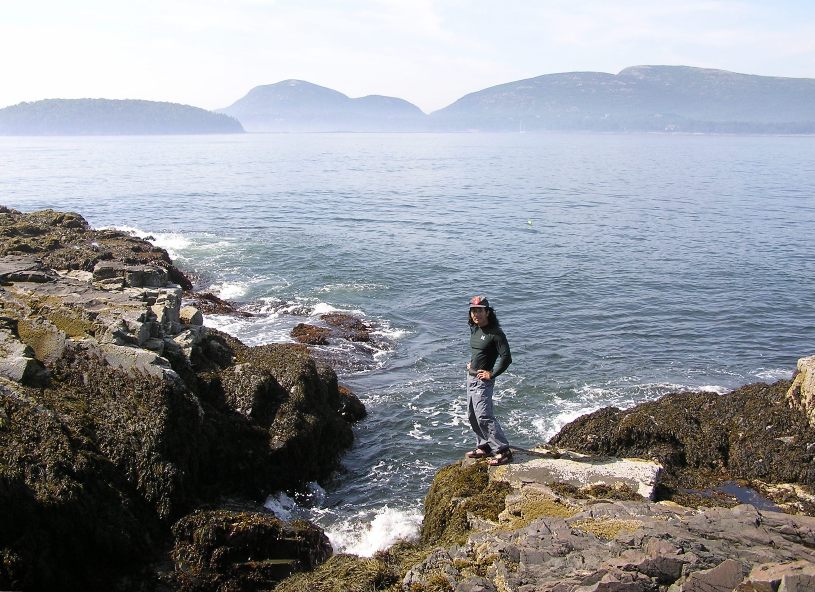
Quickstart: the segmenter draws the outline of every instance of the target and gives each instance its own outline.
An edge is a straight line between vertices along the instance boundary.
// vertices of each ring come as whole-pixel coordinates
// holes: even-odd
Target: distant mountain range
[[[469,94],[431,116],[437,129],[494,131],[527,130],[649,131],[815,133],[815,80],[746,75],[726,71],[679,66],[637,66],[622,70],[618,75],[589,72],[552,74],[505,84]]]
[[[83,99],[48,99],[29,103],[23,103],[0,109],[0,135],[111,135],[240,133],[244,131],[240,123],[229,116],[186,105],[163,102],[135,100]]]
[[[255,87],[245,96],[230,106],[217,111],[239,119],[248,131],[269,132],[303,132],[366,131],[420,131],[427,128],[427,116],[416,106],[402,99],[376,95],[353,99],[335,90],[298,80],[286,80],[273,84]]]
[[[354,99],[334,90],[296,79],[253,88],[248,94],[233,104],[214,113],[182,105],[144,101],[70,100],[37,101],[0,109],[0,134],[185,133],[270,132],[371,132],[470,131],[525,132],[556,130],[585,131],[640,131],[730,133],[815,133],[815,79],[799,79],[740,74],[726,71],[682,66],[635,66],[616,74],[581,72],[550,74],[499,85],[466,95],[445,108],[428,115],[404,99],[374,95]]]

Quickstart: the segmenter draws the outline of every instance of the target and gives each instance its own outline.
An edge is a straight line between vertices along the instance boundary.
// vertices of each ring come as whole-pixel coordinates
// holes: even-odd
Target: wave
[[[385,549],[402,540],[415,540],[418,536],[422,520],[422,515],[420,511],[395,509],[386,505],[374,512],[373,516],[368,511],[362,511],[347,519],[340,521],[326,529],[325,531],[336,552],[353,554],[365,557],[369,557],[380,551]]]

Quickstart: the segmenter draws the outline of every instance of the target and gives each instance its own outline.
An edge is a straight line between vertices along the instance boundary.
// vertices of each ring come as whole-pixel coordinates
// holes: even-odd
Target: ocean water
[[[511,344],[514,363],[496,383],[496,411],[513,445],[528,447],[547,440],[567,421],[606,405],[625,407],[678,390],[710,390],[722,393],[744,384],[791,377],[797,358],[815,353],[815,137],[552,134],[251,134],[239,136],[71,138],[0,138],[0,204],[26,211],[44,208],[78,211],[95,227],[127,228],[168,249],[180,267],[195,277],[198,289],[209,290],[257,314],[252,318],[208,317],[205,322],[253,344],[290,341],[289,332],[297,322],[317,322],[320,313],[336,310],[357,314],[374,328],[370,344],[332,343],[321,353],[333,360],[340,378],[364,401],[370,416],[356,427],[356,443],[331,481],[271,497],[266,504],[281,515],[307,516],[325,527],[336,550],[368,555],[399,538],[416,536],[423,499],[436,469],[460,458],[473,444],[465,415],[464,386],[468,334],[466,302],[473,294],[489,295]]]

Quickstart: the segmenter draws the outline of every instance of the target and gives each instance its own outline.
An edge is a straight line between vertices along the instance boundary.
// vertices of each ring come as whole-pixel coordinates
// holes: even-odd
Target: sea
[[[815,137],[648,134],[271,134],[116,137],[0,137],[0,204],[24,211],[48,208],[80,212],[94,228],[124,228],[165,248],[201,291],[210,291],[254,315],[250,317],[208,316],[204,322],[252,345],[292,341],[290,330],[299,322],[318,323],[323,312],[343,311],[363,319],[371,328],[370,343],[332,341],[319,352],[333,363],[340,380],[363,400],[369,415],[355,427],[355,443],[332,478],[299,491],[277,492],[263,502],[282,517],[306,517],[324,527],[336,551],[368,556],[401,539],[416,537],[421,521],[423,499],[437,469],[460,459],[474,444],[465,412],[465,366],[468,356],[467,302],[474,295],[487,295],[510,342],[513,364],[496,382],[496,413],[513,446],[530,447],[544,443],[568,421],[605,406],[626,408],[674,391],[711,391],[722,394],[742,385],[791,378],[797,359],[815,352]]]

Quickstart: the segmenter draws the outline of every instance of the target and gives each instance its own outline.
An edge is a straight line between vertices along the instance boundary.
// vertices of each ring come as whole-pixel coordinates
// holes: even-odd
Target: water
[[[251,345],[286,340],[293,325],[329,310],[353,311],[376,327],[372,345],[331,344],[341,381],[350,386],[367,406],[370,416],[356,427],[356,446],[344,457],[343,468],[330,482],[267,500],[280,513],[307,514],[326,528],[337,550],[369,554],[398,537],[414,535],[420,521],[422,499],[436,469],[459,458],[473,443],[464,414],[464,368],[467,352],[466,300],[474,294],[488,294],[509,338],[515,362],[496,384],[497,412],[512,443],[526,447],[546,440],[568,421],[605,405],[627,406],[679,389],[727,391],[743,384],[791,377],[797,358],[814,353],[815,138],[646,135],[428,134],[260,134],[240,136],[94,138],[0,138],[0,203],[25,211],[44,208],[79,211],[94,227],[124,227],[152,235],[199,284],[260,314],[252,319],[209,316],[206,324],[230,331]]]

